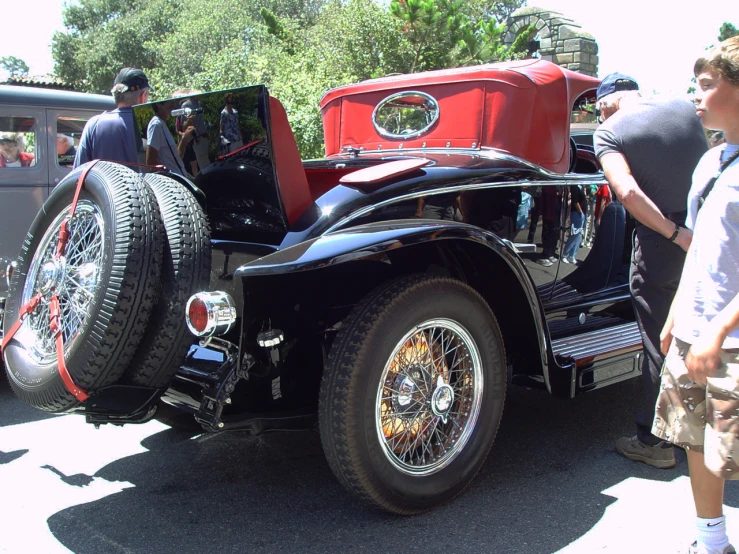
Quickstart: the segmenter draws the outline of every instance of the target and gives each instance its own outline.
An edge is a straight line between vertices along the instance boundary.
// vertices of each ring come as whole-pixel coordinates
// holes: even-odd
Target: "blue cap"
[[[599,100],[603,97],[619,91],[640,90],[636,81],[631,77],[621,73],[616,72],[610,74],[603,78],[597,90],[596,99]]]

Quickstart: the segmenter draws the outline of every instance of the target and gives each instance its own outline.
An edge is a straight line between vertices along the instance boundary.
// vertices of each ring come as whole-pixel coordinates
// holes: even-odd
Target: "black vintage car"
[[[630,303],[627,280],[630,249],[624,209],[615,202],[606,208],[592,248],[580,248],[575,263],[559,263],[567,232],[570,188],[604,183],[593,155],[569,138],[572,109],[592,100],[598,81],[543,61],[527,61],[383,78],[329,91],[321,101],[327,157],[302,162],[283,107],[262,85],[167,102],[177,115],[202,117],[203,132],[195,146],[208,151],[207,164],[199,155],[193,180],[160,169],[143,175],[118,164],[97,161],[79,168],[55,189],[28,233],[13,273],[4,325],[3,356],[12,388],[27,403],[50,412],[80,412],[93,424],[144,422],[164,404],[189,412],[208,431],[243,429],[259,431],[318,427],[328,462],[340,482],[367,502],[400,515],[420,512],[455,496],[473,479],[492,446],[502,414],[507,385],[538,387],[565,398],[638,375],[641,343]],[[526,193],[536,199],[529,231],[515,226]],[[152,115],[151,104],[135,108],[142,130]]]

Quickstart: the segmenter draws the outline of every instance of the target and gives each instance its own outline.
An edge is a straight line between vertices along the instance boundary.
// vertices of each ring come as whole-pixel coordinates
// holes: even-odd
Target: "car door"
[[[14,167],[5,158],[0,169],[0,298],[7,295],[6,277],[8,264],[18,256],[22,242],[32,222],[48,195],[48,147],[46,137],[46,114],[43,108],[15,106],[0,106],[0,137],[19,137],[18,143],[14,145],[18,152],[23,152],[25,160],[20,167]]]

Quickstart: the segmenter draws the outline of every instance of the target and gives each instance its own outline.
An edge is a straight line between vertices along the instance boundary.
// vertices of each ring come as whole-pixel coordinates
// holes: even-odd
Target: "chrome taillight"
[[[200,337],[226,334],[230,330],[236,319],[236,311],[234,301],[227,292],[215,291],[217,292],[203,292],[193,295],[188,301],[186,307],[186,320],[188,327],[193,334]]]

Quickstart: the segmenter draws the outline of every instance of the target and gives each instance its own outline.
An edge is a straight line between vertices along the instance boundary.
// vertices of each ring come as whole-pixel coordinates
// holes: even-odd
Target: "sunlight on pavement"
[[[144,439],[170,427],[155,420],[143,425],[131,425],[124,428],[106,425],[97,430],[80,416],[62,416],[51,419],[0,428],[0,452],[12,455],[9,462],[0,465],[0,489],[3,500],[0,504],[0,553],[22,553],[35,552],[47,554],[69,552],[50,532],[46,521],[53,515],[70,507],[96,501],[135,485],[124,481],[110,481],[94,476],[97,471],[116,460],[148,451],[140,444]],[[83,531],[105,539],[93,529],[87,528]]]
[[[602,494],[618,499],[607,507],[603,516],[597,524],[580,538],[558,552],[558,554],[589,554],[602,552],[617,553],[636,552],[673,553],[684,553],[695,538],[695,514],[689,478],[682,476],[666,482],[635,478],[629,478],[603,491]],[[725,507],[728,536],[736,543],[739,539],[739,508]]]

